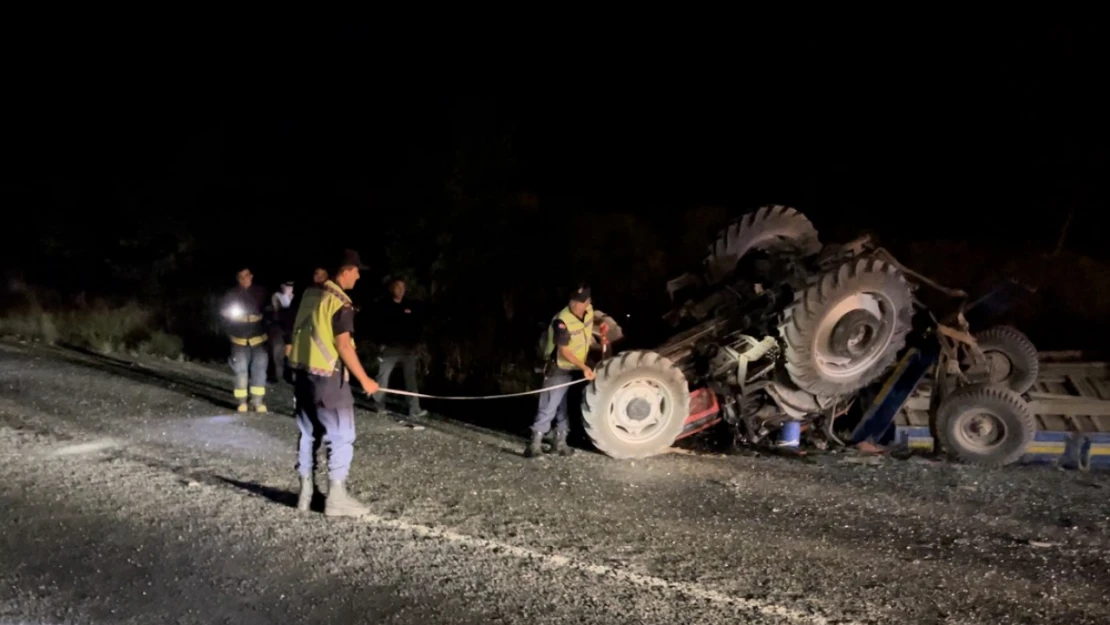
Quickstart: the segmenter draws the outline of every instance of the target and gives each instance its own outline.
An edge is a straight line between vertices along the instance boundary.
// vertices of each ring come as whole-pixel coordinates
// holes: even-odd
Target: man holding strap
[[[326,516],[360,516],[369,512],[368,508],[348,494],[345,485],[353,455],[353,443],[355,439],[354,406],[350,378],[357,380],[366,394],[371,395],[378,390],[378,384],[366,374],[357,356],[352,336],[354,331],[354,308],[347,293],[360,278],[360,269],[364,269],[357,252],[346,249],[332,280],[325,280],[318,288],[305,290],[295,321],[289,364],[295,370],[294,383],[297,411],[296,419],[300,431],[298,469],[301,487],[297,509],[308,510],[314,493],[313,475],[315,452],[321,441],[327,444],[329,481],[325,510]]]
[[[585,363],[593,340],[593,311],[589,285],[579,284],[572,292],[567,306],[556,314],[547,330],[544,352],[545,362],[543,388],[565,385],[584,376],[586,380],[594,380],[594,371]],[[572,451],[567,445],[569,426],[567,403],[568,386],[562,386],[541,394],[535,419],[531,428],[532,438],[523,456],[533,458],[542,454],[542,440],[554,420],[556,431],[556,440],[554,451],[563,456],[571,455]]]

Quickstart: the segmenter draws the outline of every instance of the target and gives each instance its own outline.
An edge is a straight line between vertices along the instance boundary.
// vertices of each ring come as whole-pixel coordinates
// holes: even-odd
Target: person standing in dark
[[[221,320],[230,342],[229,362],[234,374],[234,396],[238,402],[238,412],[248,411],[248,394],[251,404],[257,412],[267,412],[264,402],[266,390],[266,376],[269,357],[267,348],[268,336],[264,314],[266,303],[265,289],[253,284],[253,275],[249,268],[242,268],[236,275],[238,285],[226,293],[221,302]]]
[[[294,298],[294,284],[290,282],[284,282],[280,289],[271,296],[268,312],[270,316],[268,329],[270,349],[270,358],[274,375],[271,381],[279,381],[284,378],[285,362],[287,348],[290,344],[296,310],[292,305]]]
[[[382,349],[377,380],[389,389],[389,377],[398,364],[403,368],[405,390],[417,393],[417,349],[423,337],[423,308],[420,302],[406,298],[406,284],[402,278],[393,278],[388,285],[389,295],[378,303],[374,315],[378,342]],[[427,415],[427,411],[420,408],[418,397],[408,397],[409,417],[421,417]],[[375,394],[375,400],[380,409],[384,409],[384,392]]]

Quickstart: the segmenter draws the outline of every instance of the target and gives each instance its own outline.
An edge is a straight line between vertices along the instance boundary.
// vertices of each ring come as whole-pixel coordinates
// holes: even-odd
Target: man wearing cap
[[[221,303],[221,319],[231,344],[229,362],[234,374],[234,396],[238,403],[238,412],[248,411],[248,394],[251,404],[257,412],[266,412],[264,401],[266,390],[266,376],[269,357],[266,344],[268,339],[264,318],[265,300],[265,291],[253,283],[253,275],[249,268],[243,268],[236,274],[238,286],[226,293]]]
[[[365,269],[356,251],[346,249],[330,280],[326,280],[317,288],[305,289],[296,317],[289,362],[294,371],[294,390],[297,408],[296,419],[300,433],[297,469],[301,487],[297,509],[308,510],[315,490],[313,477],[315,452],[321,441],[327,445],[329,481],[325,510],[326,516],[360,516],[368,512],[368,508],[347,493],[346,482],[352,458],[355,437],[354,402],[351,386],[351,377],[357,380],[365,393],[371,395],[378,390],[378,384],[366,374],[356,354],[354,340],[354,307],[347,293],[360,278],[360,269]]]
[[[547,330],[543,351],[545,362],[543,388],[563,385],[583,377],[588,380],[594,379],[594,372],[586,363],[590,346],[593,341],[593,312],[590,289],[587,284],[579,284],[571,293],[568,305],[554,316]],[[567,444],[569,425],[567,402],[569,387],[563,386],[541,394],[535,419],[531,428],[532,436],[529,446],[525,450],[525,457],[532,458],[542,454],[542,440],[554,420],[556,431],[556,442],[554,450],[564,456],[572,454]]]

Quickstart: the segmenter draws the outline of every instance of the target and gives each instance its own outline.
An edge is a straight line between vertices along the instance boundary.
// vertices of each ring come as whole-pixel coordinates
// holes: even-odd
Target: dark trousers
[[[533,433],[543,435],[549,433],[553,421],[557,433],[565,435],[569,431],[568,396],[572,387],[562,387],[540,394],[537,412],[531,429]],[[567,371],[550,365],[543,381],[542,388],[546,388],[571,382],[583,376],[579,370]]]
[[[417,357],[414,349],[401,347],[385,347],[379,360],[379,372],[376,380],[382,388],[390,388],[388,379],[399,363],[403,369],[404,381],[404,390],[417,392],[417,382],[416,369]],[[408,397],[409,415],[418,413],[420,409],[419,400],[415,397]],[[374,395],[375,400],[379,405],[384,406],[385,393],[380,391]]]
[[[270,337],[269,343],[270,349],[270,363],[272,364],[273,374],[270,380],[276,382],[284,379],[284,371],[286,362],[284,337],[277,335]]]
[[[234,374],[234,396],[240,404],[246,403],[249,395],[252,404],[258,405],[262,403],[266,392],[266,377],[268,361],[268,344],[264,342],[258,345],[250,346],[232,344],[230,353],[229,362]]]

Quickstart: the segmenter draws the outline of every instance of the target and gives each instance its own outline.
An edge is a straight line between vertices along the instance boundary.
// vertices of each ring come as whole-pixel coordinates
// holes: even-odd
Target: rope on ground
[[[415,397],[427,399],[446,400],[484,400],[517,397],[532,395],[546,392],[557,389],[571,386],[588,381],[584,378],[580,379],[556,385],[528,391],[506,394],[475,396],[439,396],[396,389],[392,389],[381,387],[378,389],[383,393]]]

